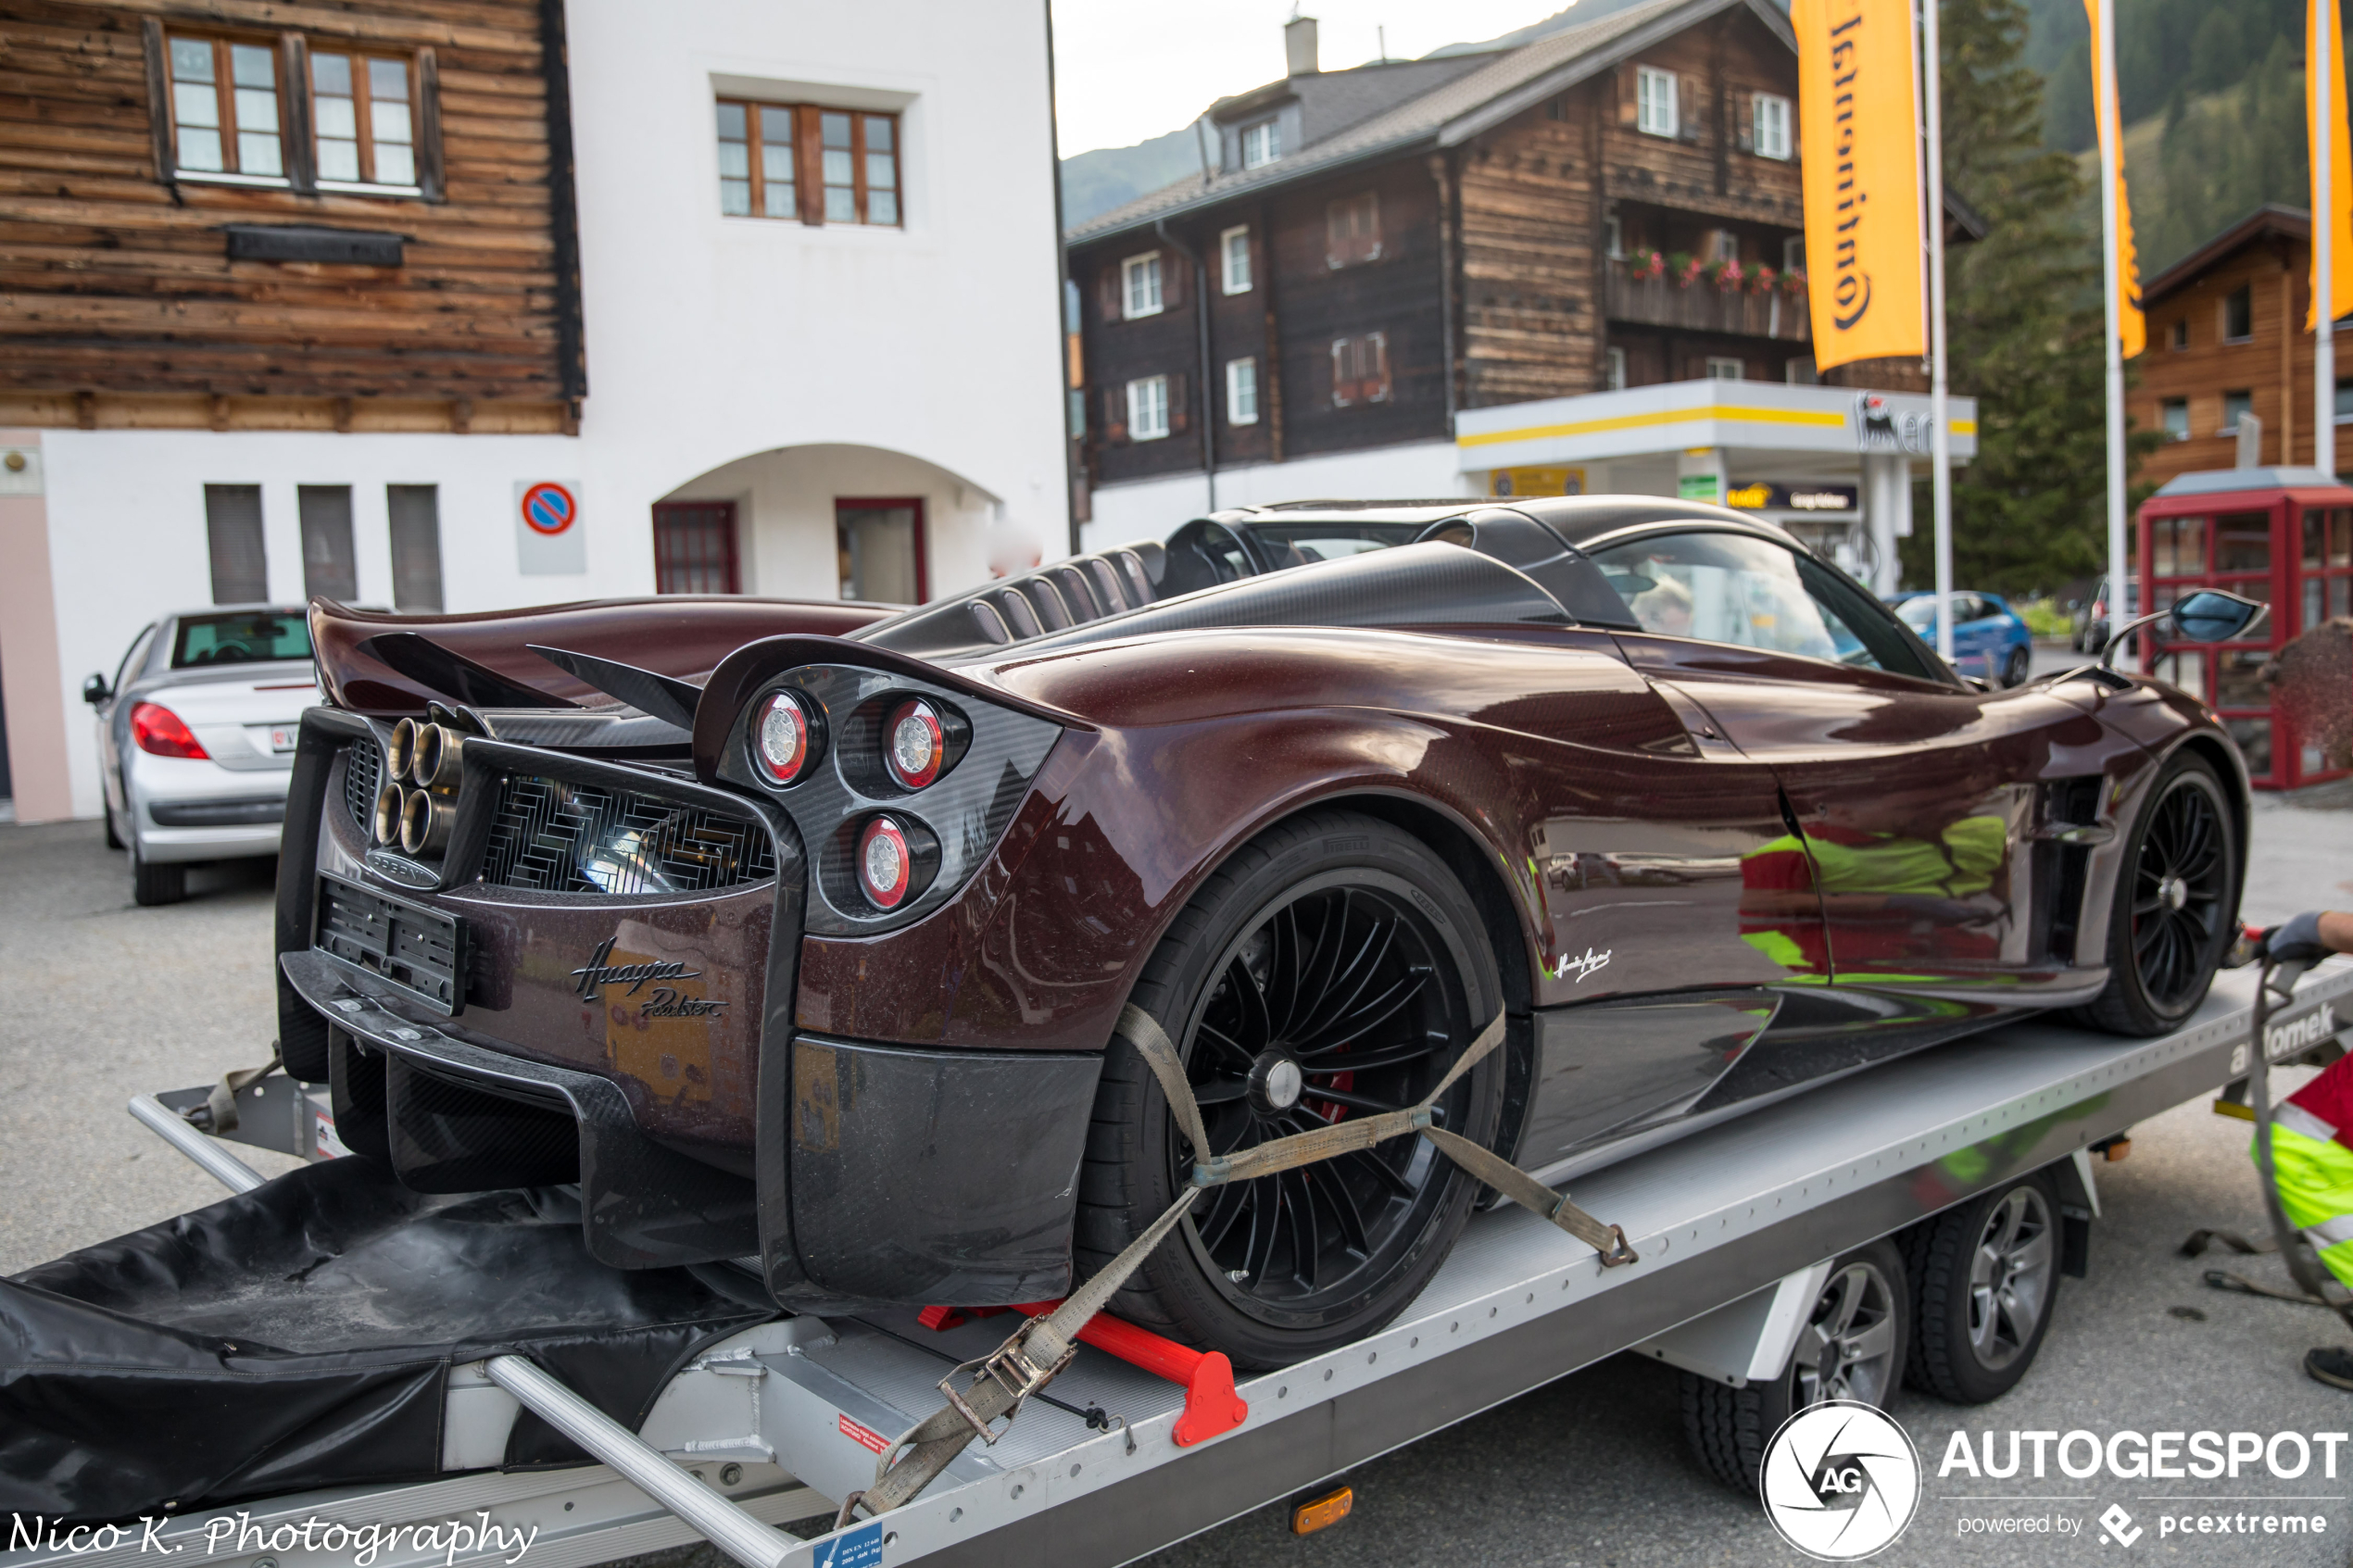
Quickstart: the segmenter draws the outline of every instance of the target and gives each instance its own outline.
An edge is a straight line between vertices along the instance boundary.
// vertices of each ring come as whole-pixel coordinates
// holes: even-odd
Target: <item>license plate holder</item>
[[[331,873],[321,872],[314,907],[313,948],[447,1017],[462,1011],[470,935],[462,919],[412,900],[396,897]]]

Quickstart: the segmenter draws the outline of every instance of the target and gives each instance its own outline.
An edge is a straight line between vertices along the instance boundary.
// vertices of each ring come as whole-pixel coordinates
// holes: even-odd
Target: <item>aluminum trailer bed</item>
[[[1248,1419],[1224,1436],[1182,1448],[1172,1437],[1180,1388],[1089,1348],[988,1449],[975,1443],[925,1495],[885,1517],[806,1541],[774,1526],[833,1514],[834,1499],[871,1480],[875,1445],[933,1411],[949,1366],[993,1349],[1011,1322],[989,1318],[935,1334],[910,1311],[767,1323],[715,1347],[674,1377],[635,1437],[529,1366],[453,1368],[444,1466],[496,1465],[520,1399],[611,1464],[506,1475],[490,1469],[435,1482],[304,1494],[172,1520],[154,1537],[222,1568],[348,1568],[355,1552],[301,1537],[303,1523],[434,1526],[378,1550],[370,1568],[510,1558],[520,1533],[494,1552],[453,1534],[450,1524],[537,1532],[522,1560],[534,1568],[571,1568],[711,1537],[738,1559],[774,1568],[910,1562],[1108,1564],[1125,1562],[1300,1490],[1612,1354],[1633,1348],[1732,1384],[1780,1372],[1829,1260],[2022,1173],[2057,1164],[2073,1219],[2097,1210],[2089,1147],[2247,1073],[2254,972],[2225,974],[2189,1027],[2156,1040],[2129,1040],[2033,1021],[1865,1071],[1578,1179],[1578,1202],[1627,1230],[1642,1261],[1604,1272],[1590,1248],[1513,1206],[1479,1213],[1425,1294],[1391,1327],[1338,1353],[1241,1382]],[[2335,1034],[2338,1004],[2353,995],[2353,966],[2333,965],[2309,975],[2269,1029],[2278,1060]],[[109,1549],[15,1537],[0,1568],[144,1562],[139,1527]],[[184,1148],[201,1136],[146,1101],[145,1120]]]

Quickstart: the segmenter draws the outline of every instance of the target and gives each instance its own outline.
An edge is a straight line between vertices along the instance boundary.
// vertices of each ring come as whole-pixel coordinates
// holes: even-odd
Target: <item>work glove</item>
[[[2322,941],[2320,931],[2321,911],[2306,911],[2279,925],[2266,929],[2259,940],[2259,955],[2277,964],[2297,963],[2311,964],[2328,957],[2330,949]]]

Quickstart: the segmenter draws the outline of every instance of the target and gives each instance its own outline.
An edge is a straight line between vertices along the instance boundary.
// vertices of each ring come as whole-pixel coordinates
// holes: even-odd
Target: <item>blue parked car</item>
[[[1997,686],[2020,686],[2031,677],[2032,633],[2024,621],[2000,596],[1957,589],[1951,595],[1954,612],[1954,665],[1961,674],[1980,676]],[[1937,641],[1936,597],[1932,592],[1922,591],[1894,596],[1888,601],[1900,619],[1933,648]]]

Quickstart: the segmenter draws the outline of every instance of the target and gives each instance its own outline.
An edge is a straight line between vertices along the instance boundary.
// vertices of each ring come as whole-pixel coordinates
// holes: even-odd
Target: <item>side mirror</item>
[[[2101,650],[2096,667],[2112,670],[2114,656],[2133,633],[2161,620],[2183,641],[2201,643],[2225,641],[2242,634],[2268,612],[2269,605],[2221,590],[2204,589],[2189,594],[2168,609],[2142,615],[2117,627]]]
[[[2176,602],[2167,613],[2171,629],[2183,640],[2202,643],[2228,641],[2250,628],[2268,609],[2269,606],[2227,592],[2208,589],[2196,592]]]
[[[113,694],[103,675],[94,673],[84,681],[82,690],[82,700],[93,707],[102,705],[111,699]]]

